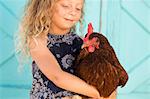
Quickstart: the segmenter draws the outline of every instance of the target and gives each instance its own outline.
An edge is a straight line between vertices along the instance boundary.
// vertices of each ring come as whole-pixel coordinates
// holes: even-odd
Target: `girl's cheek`
[[[81,16],[82,15],[78,14],[75,19],[77,21],[79,21],[81,17]]]
[[[64,16],[66,12],[66,10],[64,8],[60,7],[56,10],[56,14],[57,12],[60,16]]]

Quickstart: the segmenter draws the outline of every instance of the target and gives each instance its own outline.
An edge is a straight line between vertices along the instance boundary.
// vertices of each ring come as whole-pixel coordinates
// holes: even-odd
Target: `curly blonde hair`
[[[24,14],[20,23],[18,31],[14,36],[15,42],[15,50],[16,54],[19,64],[21,67],[23,66],[30,61],[31,58],[28,46],[29,40],[28,38],[34,36],[35,37],[39,35],[41,33],[48,33],[48,32],[50,28],[51,23],[51,19],[53,12],[53,7],[58,0],[29,0],[24,10]],[[83,27],[83,23],[84,19],[83,20],[84,13],[83,9],[85,8],[83,6],[81,17],[79,21],[80,27],[79,31],[81,32]],[[76,25],[72,27],[71,29],[74,33],[76,31]]]

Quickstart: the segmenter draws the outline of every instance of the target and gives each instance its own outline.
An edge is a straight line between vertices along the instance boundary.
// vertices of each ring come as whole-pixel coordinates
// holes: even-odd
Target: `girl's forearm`
[[[79,78],[69,73],[62,71],[61,76],[56,78],[58,79],[55,81],[54,82],[57,86],[66,90],[67,90],[77,93],[87,96],[95,98],[99,98],[99,92],[92,86],[88,84]]]

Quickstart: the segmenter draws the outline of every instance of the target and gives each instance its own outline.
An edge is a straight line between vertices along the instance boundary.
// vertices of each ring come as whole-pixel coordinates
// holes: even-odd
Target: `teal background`
[[[85,16],[84,35],[86,32],[88,22],[93,22],[94,31],[100,32],[100,16],[101,18],[102,26],[101,31],[109,40],[115,51],[121,63],[129,74],[129,80],[127,84],[124,88],[118,88],[118,94],[117,99],[150,99],[150,41],[150,0],[86,0],[85,12]],[[32,78],[31,73],[30,64],[24,67],[24,71],[20,73],[17,71],[18,63],[15,56],[14,49],[14,42],[13,35],[17,30],[18,26],[23,10],[26,0],[0,0],[0,99],[29,99],[29,91],[31,87]],[[83,35],[82,33],[78,35]],[[101,5],[102,2],[102,7]],[[101,11],[100,8],[101,7]]]

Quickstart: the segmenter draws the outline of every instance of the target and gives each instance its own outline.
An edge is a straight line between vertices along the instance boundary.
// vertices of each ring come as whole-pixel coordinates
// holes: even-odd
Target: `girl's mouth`
[[[66,18],[64,19],[71,22],[75,21],[71,19],[66,19]]]

